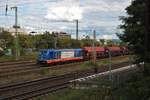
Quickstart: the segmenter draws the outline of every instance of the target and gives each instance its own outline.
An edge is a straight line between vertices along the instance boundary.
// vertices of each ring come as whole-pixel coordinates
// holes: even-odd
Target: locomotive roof
[[[42,49],[39,51],[71,51],[74,50],[72,51],[76,50],[81,51],[83,49]]]

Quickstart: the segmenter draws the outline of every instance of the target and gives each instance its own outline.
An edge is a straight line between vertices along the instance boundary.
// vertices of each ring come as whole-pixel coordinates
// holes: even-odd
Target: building
[[[52,32],[52,35],[57,36],[59,38],[65,38],[63,37],[71,38],[71,35],[65,32]]]
[[[4,30],[9,32],[13,35],[15,35],[16,31],[15,28],[11,28],[13,27],[9,28],[5,28]],[[24,30],[26,29],[20,28],[18,28],[17,33],[20,34],[26,34],[28,33]]]
[[[16,28],[9,27],[11,28],[6,28],[0,27],[0,33],[4,31],[8,31],[9,32],[13,35],[15,35],[16,30],[14,29]],[[28,33],[24,30],[26,29],[21,28],[18,28],[18,34],[26,34]]]

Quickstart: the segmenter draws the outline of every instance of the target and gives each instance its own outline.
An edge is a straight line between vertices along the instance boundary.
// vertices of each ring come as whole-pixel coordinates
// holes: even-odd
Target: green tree
[[[137,55],[136,59],[136,63],[143,62],[145,57],[145,56],[149,56],[150,55],[145,55],[143,51],[145,51],[145,32],[146,34],[145,25],[145,21],[146,23],[145,16],[145,9],[146,5],[145,0],[136,0],[132,1],[131,5],[126,8],[126,9],[128,16],[121,17],[121,19],[123,23],[121,26],[120,24],[120,28],[123,29],[125,34],[120,34],[119,36],[122,41],[123,39],[123,41],[128,43],[131,48],[132,46],[132,49],[135,53]],[[144,68],[143,74],[148,75],[150,74],[150,68],[146,63],[146,67],[145,65]],[[150,40],[148,40],[148,44],[150,41]]]
[[[81,40],[71,39],[71,48],[81,48],[82,47],[81,44]]]
[[[121,41],[119,42],[119,46],[127,46],[129,44],[125,43],[127,42]]]
[[[48,32],[46,32],[48,31],[44,32],[44,34],[40,34],[36,35],[32,38],[34,38],[34,43],[35,47],[37,50],[40,49],[47,49],[54,48],[54,36]]]
[[[93,40],[91,39],[90,38],[88,35],[83,39],[81,40],[82,46],[82,47],[87,46],[92,46]]]
[[[108,40],[106,41],[108,46],[112,46],[114,44],[112,40]]]
[[[22,48],[33,48],[34,46],[33,47],[33,42],[32,35],[20,34],[18,35],[19,39],[19,44],[21,47]]]
[[[129,44],[129,46],[131,46],[134,51],[138,56],[137,55],[137,60],[135,61],[140,62],[144,60],[144,52],[143,54],[144,48],[144,35],[145,31],[144,22],[145,16],[144,11],[145,7],[145,3],[144,1],[146,0],[135,0],[133,1],[132,1],[131,5],[126,8],[126,13],[127,11],[128,16],[125,16],[121,17],[121,19],[123,23],[124,24],[120,25],[120,28],[124,30],[124,34],[119,34],[120,39]]]
[[[59,48],[70,48],[71,46],[71,39],[67,37],[62,37],[64,38],[58,38],[58,43],[57,43]]]
[[[4,48],[12,48],[14,41],[13,43],[14,39],[14,38],[11,33],[10,33],[6,31],[2,31],[0,34],[1,46]]]
[[[105,43],[105,39],[99,39],[100,44],[103,46]]]

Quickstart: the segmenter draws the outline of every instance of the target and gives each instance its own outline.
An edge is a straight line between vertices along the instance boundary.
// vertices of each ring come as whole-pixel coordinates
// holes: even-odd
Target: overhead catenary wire
[[[54,1],[44,0],[37,1],[35,2],[32,1],[28,2],[30,1],[20,0],[18,3],[14,1],[13,3],[13,0],[8,0],[10,1],[7,0],[7,4],[9,4],[11,6],[15,6],[20,7],[26,5],[39,4],[41,4],[43,2],[52,2]],[[6,6],[4,2],[4,4],[5,5],[0,5],[0,7],[5,7]],[[20,2],[25,2],[23,3]],[[3,2],[3,1],[2,0],[2,2]],[[1,4],[1,1],[0,3]]]

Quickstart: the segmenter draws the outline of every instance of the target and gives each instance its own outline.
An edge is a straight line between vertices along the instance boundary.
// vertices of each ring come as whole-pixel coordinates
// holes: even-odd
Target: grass
[[[81,63],[81,69],[87,69],[92,68],[99,65],[96,64],[98,63],[95,64],[91,61],[86,61],[88,62],[84,62],[82,65]]]
[[[46,69],[41,69],[39,73],[41,74],[39,75],[46,75],[50,72],[49,71],[46,67]]]
[[[90,94],[86,91],[80,90],[65,90],[60,92],[54,93],[52,93],[44,97],[43,95],[43,97],[39,97],[33,100],[91,100],[90,97],[91,99],[92,95],[87,95]],[[91,92],[93,92],[92,90]]]
[[[21,55],[19,58],[19,60],[35,60],[37,57],[37,53],[35,52],[33,53],[32,53],[25,55]],[[15,61],[16,59],[14,55],[10,56],[0,56],[0,62],[7,61]]]
[[[0,59],[1,62],[6,61],[10,61],[15,60],[15,57],[13,56],[1,56]]]

